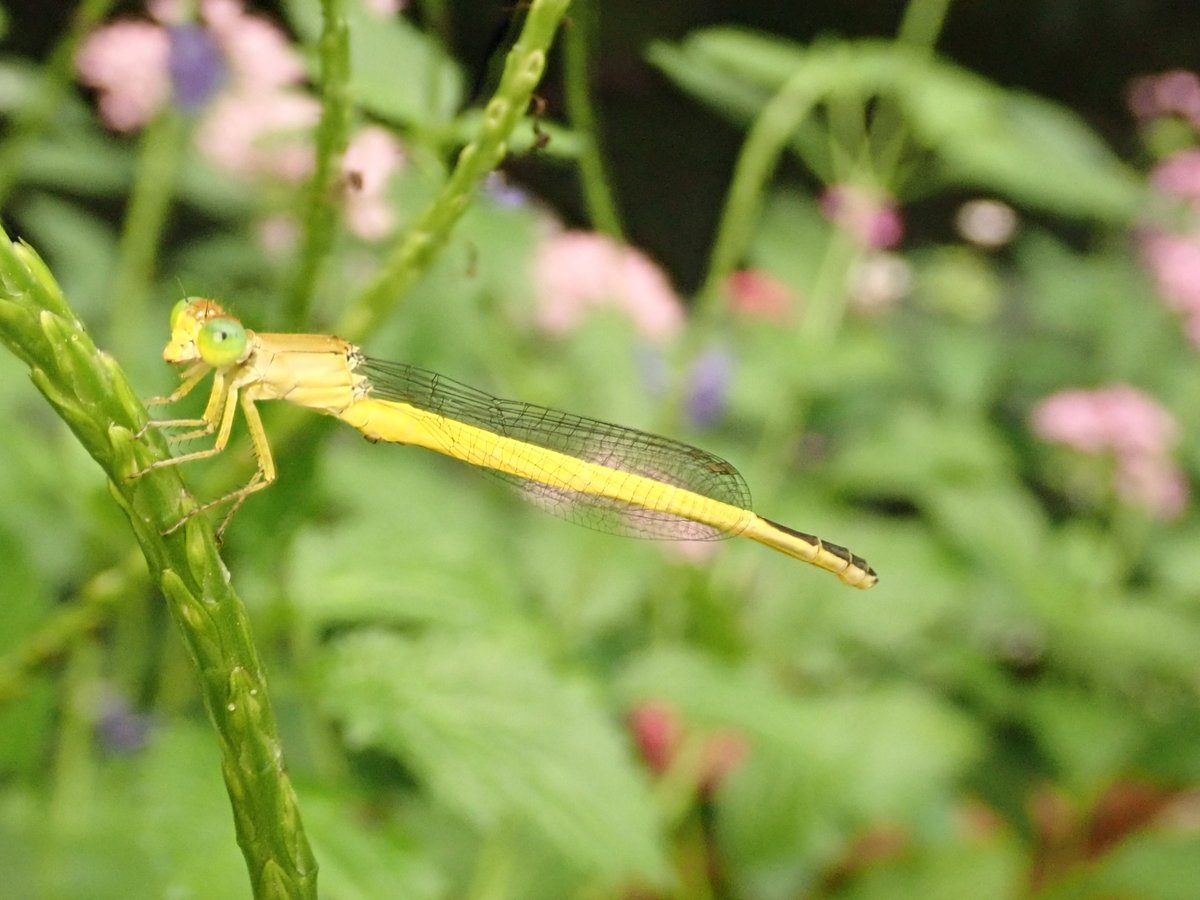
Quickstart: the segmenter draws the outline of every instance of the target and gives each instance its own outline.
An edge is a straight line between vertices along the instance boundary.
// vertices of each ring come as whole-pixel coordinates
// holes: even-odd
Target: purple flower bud
[[[687,407],[688,417],[694,425],[700,428],[710,427],[723,416],[728,405],[728,397],[733,365],[733,360],[728,351],[720,346],[705,351],[693,364],[690,379]]]
[[[169,46],[168,69],[172,86],[172,96],[177,107],[187,113],[202,108],[221,87],[226,79],[226,65],[224,57],[212,33],[200,25],[192,24],[168,25]]]
[[[96,721],[96,731],[101,742],[111,751],[117,754],[132,754],[142,749],[149,742],[150,722],[147,717],[134,711],[127,700],[122,695],[107,692],[100,704]]]

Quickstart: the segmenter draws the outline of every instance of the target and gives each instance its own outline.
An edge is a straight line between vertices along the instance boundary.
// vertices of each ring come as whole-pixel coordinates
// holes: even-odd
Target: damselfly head
[[[193,362],[201,358],[196,342],[198,334],[206,322],[214,318],[228,317],[226,311],[215,301],[206,298],[190,297],[179,301],[172,310],[170,321],[171,327],[171,336],[163,351],[163,358],[167,363],[180,364]]]

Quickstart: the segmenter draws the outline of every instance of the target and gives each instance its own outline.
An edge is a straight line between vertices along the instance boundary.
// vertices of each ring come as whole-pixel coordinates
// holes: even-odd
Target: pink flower
[[[1190,230],[1168,231],[1155,228],[1145,230],[1137,237],[1140,255],[1153,280],[1158,291],[1168,306],[1185,317],[1185,331],[1194,345],[1200,346],[1200,234],[1200,224],[1194,221]],[[1168,199],[1186,204],[1184,211],[1191,211],[1193,220],[1200,211],[1200,148],[1175,153],[1158,164],[1151,176],[1151,184]]]
[[[733,730],[720,730],[707,734],[687,733],[676,707],[664,701],[649,700],[641,704],[629,715],[629,725],[639,752],[651,771],[661,776],[682,762],[692,767],[691,775],[697,795],[710,795],[748,755],[749,746],[744,736]],[[699,754],[689,753],[688,745]]]
[[[404,148],[388,130],[372,125],[360,131],[351,142],[342,159],[342,168],[346,186],[346,218],[348,227],[364,239],[375,240],[385,237],[393,231],[396,223],[394,209],[385,200],[385,189],[392,174],[401,168],[405,161]]]
[[[101,116],[115,130],[129,131],[143,126],[171,101],[184,110],[203,109],[205,114],[196,134],[199,147],[216,164],[238,175],[272,174],[293,181],[303,178],[313,166],[306,136],[317,120],[320,107],[312,97],[298,89],[304,78],[303,62],[277,26],[262,16],[247,14],[240,0],[200,0],[201,27],[188,19],[188,7],[171,0],[153,0],[149,7],[157,22],[119,21],[96,30],[85,40],[75,61],[82,82],[98,90]]]
[[[234,82],[235,92],[245,94],[268,94],[300,84],[304,79],[303,61],[288,42],[285,34],[274,23],[260,16],[247,14],[240,0],[202,0],[201,7],[203,19],[220,44],[227,58]]]
[[[904,232],[903,220],[894,201],[854,184],[837,184],[829,187],[821,197],[820,205],[825,217],[856,239],[862,246],[872,249],[889,249],[899,244]]]
[[[792,316],[800,303],[795,294],[787,285],[764,270],[746,269],[731,273],[726,279],[725,290],[731,309],[750,318],[759,318],[776,322],[784,322]]]
[[[1165,195],[1181,198],[1195,204],[1200,204],[1200,149],[1189,149],[1171,155],[1157,164],[1151,175],[1151,184]]]
[[[319,106],[312,98],[302,94],[281,92],[274,94],[245,94],[220,97],[211,107],[196,133],[196,145],[210,161],[231,173],[245,177],[274,174],[290,182],[301,182],[313,169],[313,153],[307,137],[319,117]]]
[[[1145,76],[1135,79],[1129,90],[1128,103],[1134,114],[1144,122],[1165,116],[1179,116],[1190,121],[1194,127],[1200,128],[1200,79],[1195,72],[1178,69],[1157,75]]]
[[[99,109],[105,122],[116,131],[131,131],[144,125],[169,101],[171,84],[167,76],[170,41],[166,30],[150,22],[118,21],[91,34],[80,47],[75,60],[80,79],[84,84],[97,89]]]
[[[639,751],[650,769],[658,774],[666,771],[677,752],[682,739],[682,729],[678,714],[674,707],[663,701],[647,701],[633,710],[629,717],[629,724]]]
[[[1120,458],[1116,474],[1116,490],[1118,495],[1128,503],[1146,508],[1157,518],[1164,520],[1176,520],[1185,510],[1189,494],[1186,477],[1180,469],[1164,458],[1153,456],[1131,455]]]
[[[1148,269],[1158,291],[1169,308],[1183,314],[1188,320],[1187,330],[1193,337],[1193,343],[1200,346],[1194,337],[1200,327],[1200,233],[1179,234],[1157,231],[1148,231],[1139,238],[1139,248],[1143,263]]]
[[[1032,428],[1042,439],[1068,446],[1088,455],[1110,454],[1116,463],[1114,490],[1126,502],[1144,507],[1159,518],[1173,518],[1181,513],[1188,497],[1184,475],[1170,459],[1179,438],[1179,427],[1168,411],[1147,395],[1127,385],[1117,385],[1109,388],[1064,391],[1044,399],[1032,413]]]
[[[1083,390],[1071,390],[1055,394],[1044,400],[1035,408],[1032,418],[1032,428],[1045,441],[1066,444],[1086,453],[1100,453],[1111,445],[1109,426],[1101,411],[1102,405],[1096,401],[1094,392]]]
[[[1171,414],[1151,397],[1129,386],[1119,385],[1095,393],[1094,402],[1099,406],[1101,415],[1107,420],[1112,448],[1122,455],[1129,457],[1167,457],[1179,440],[1179,428]]]
[[[550,334],[563,335],[579,327],[590,311],[598,307],[611,306],[624,310],[642,334],[655,339],[665,339],[681,330],[684,318],[682,304],[661,269],[642,253],[598,233],[568,231],[553,235],[542,242],[535,255],[533,277],[538,307],[537,318],[538,326]]]
[[[1173,418],[1162,406],[1144,393],[1126,385],[1117,385],[1112,387],[1093,390],[1068,390],[1053,395],[1038,405],[1033,416],[1033,428],[1043,439],[1072,446],[1084,452],[1093,453],[1109,450],[1139,454],[1163,455],[1168,453],[1178,439],[1178,428]]]

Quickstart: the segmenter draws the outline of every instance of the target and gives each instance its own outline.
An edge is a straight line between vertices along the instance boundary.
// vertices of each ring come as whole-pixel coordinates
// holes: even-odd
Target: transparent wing
[[[364,358],[356,370],[368,378],[374,398],[402,403],[520,441],[614,469],[662,482],[747,510],[751,505],[749,490],[743,478],[731,464],[707,451],[661,436],[533,404],[501,399],[441,375],[409,365]],[[517,486],[535,504],[558,516],[600,531],[666,539],[717,539],[730,536],[716,529],[661,510],[593,496],[580,491],[554,487],[485,467],[489,473]]]

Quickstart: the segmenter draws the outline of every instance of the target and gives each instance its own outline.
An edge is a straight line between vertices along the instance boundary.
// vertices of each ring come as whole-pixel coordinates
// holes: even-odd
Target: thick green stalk
[[[545,69],[547,53],[570,0],[532,0],[519,38],[508,54],[499,87],[485,108],[479,135],[462,149],[453,171],[438,196],[413,223],[370,285],[357,297],[337,325],[336,332],[347,340],[358,341],[379,325],[399,299],[426,270],[445,243],[481,181],[504,159],[512,132],[528,109],[533,93]]]
[[[0,230],[0,341],[30,366],[32,380],[109,478],[111,492],[128,517],[154,580],[162,589],[198,673],[203,697],[221,747],[223,773],[234,812],[237,833],[256,897],[316,897],[316,865],[303,830],[293,790],[284,770],[276,723],[245,609],[232,588],[206,517],[197,516],[168,538],[161,534],[194,506],[175,468],[161,468],[134,480],[130,474],[168,455],[163,440],[153,430],[142,440],[134,438],[146,421],[145,410],[114,359],[97,350],[42,260],[27,245],[15,244]]]

